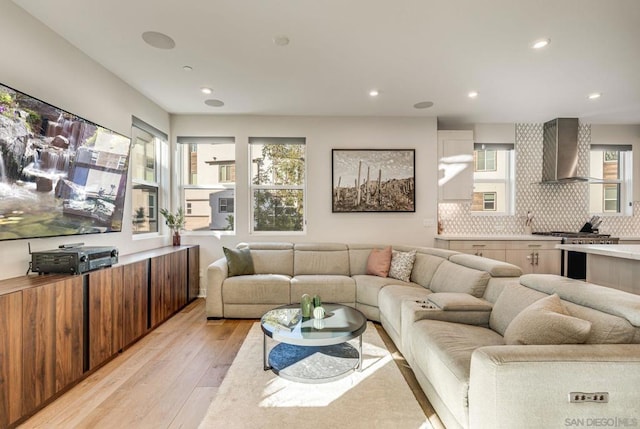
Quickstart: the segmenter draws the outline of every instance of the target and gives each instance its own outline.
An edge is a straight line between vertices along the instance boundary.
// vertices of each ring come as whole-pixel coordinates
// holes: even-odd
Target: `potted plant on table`
[[[165,209],[160,209],[160,213],[162,214],[165,219],[166,225],[172,230],[173,234],[173,246],[179,246],[181,241],[180,232],[185,226],[185,218],[183,208],[179,207],[176,213],[172,213]]]

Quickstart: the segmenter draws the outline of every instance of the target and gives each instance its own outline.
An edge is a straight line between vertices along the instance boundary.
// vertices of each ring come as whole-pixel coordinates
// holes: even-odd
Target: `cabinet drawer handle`
[[[531,248],[539,248],[543,246],[539,244],[538,244],[529,244],[528,247]]]
[[[475,248],[482,248],[486,247],[486,244],[472,244],[472,247]]]

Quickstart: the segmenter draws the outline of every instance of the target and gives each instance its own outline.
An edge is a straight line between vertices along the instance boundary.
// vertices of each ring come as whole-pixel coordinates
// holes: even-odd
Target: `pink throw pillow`
[[[368,258],[367,263],[366,274],[378,276],[383,277],[388,277],[390,266],[392,254],[392,250],[391,245],[383,249],[372,249]]]

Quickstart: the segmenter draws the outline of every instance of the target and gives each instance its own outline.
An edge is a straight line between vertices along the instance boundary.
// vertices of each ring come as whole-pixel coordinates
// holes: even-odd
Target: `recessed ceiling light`
[[[161,49],[173,49],[176,45],[174,40],[170,37],[165,34],[159,32],[151,31],[147,31],[142,34],[142,39],[149,45],[156,48]]]
[[[588,95],[588,99],[593,100],[600,98],[602,94],[598,92],[595,92]]]
[[[189,72],[193,70],[193,68],[192,67],[188,65],[185,65],[182,67],[183,71]]]
[[[287,46],[290,42],[290,40],[288,36],[284,35],[278,35],[273,38],[273,42],[275,45],[283,47],[283,46]]]
[[[373,89],[369,91],[369,95],[372,97],[377,97],[379,95],[379,91],[375,89]]]
[[[540,39],[534,42],[531,47],[534,49],[540,49],[545,47],[550,43],[550,39],[546,38],[547,39]]]
[[[415,103],[413,107],[417,109],[424,109],[432,107],[434,104],[433,102],[429,101],[425,101],[421,102]]]
[[[207,87],[202,87],[201,90],[202,93],[205,94],[210,94],[214,91],[211,88]]]
[[[471,91],[468,93],[468,97],[474,99],[472,98],[477,98],[479,94],[477,91]]]
[[[224,106],[224,102],[220,100],[214,99],[208,99],[204,101],[205,104],[211,107],[220,107]]]

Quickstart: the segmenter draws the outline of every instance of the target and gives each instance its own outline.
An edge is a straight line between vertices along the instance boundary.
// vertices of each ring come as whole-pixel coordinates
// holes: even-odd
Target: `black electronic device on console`
[[[83,246],[84,242],[72,244],[62,245],[57,249],[35,252],[30,252],[32,257],[30,269],[31,271],[43,274],[50,273],[60,273],[79,274],[105,267],[109,267],[118,262],[118,250],[114,247],[101,247]]]

